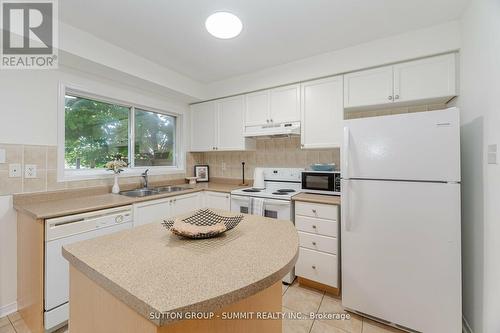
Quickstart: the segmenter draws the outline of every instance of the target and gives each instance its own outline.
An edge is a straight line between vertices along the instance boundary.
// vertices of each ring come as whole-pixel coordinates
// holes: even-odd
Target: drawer
[[[324,253],[300,247],[299,250],[299,257],[295,267],[295,271],[296,275],[311,280],[333,287],[338,288],[338,260],[336,255]]]
[[[297,230],[319,235],[334,237],[337,237],[338,233],[338,222],[331,220],[326,220],[314,218],[302,216],[295,216],[295,225]]]
[[[299,231],[299,245],[302,247],[315,250],[326,252],[332,254],[337,254],[338,250],[338,245],[337,238],[330,237],[319,235],[307,233]]]
[[[301,202],[295,202],[295,214],[298,215],[333,220],[338,220],[338,205],[333,205],[321,204]]]

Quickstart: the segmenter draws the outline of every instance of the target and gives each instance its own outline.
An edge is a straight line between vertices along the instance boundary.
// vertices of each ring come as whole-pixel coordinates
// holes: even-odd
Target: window
[[[172,116],[151,112],[139,109],[135,109],[135,130],[134,161],[134,166],[171,166],[175,165],[175,138],[176,118]]]
[[[177,154],[177,117],[172,115],[157,112],[141,107],[92,98],[84,95],[66,91],[64,101],[64,167],[68,172],[78,170],[82,171],[103,170],[106,163],[118,156],[129,163],[130,168],[139,167],[178,167]]]

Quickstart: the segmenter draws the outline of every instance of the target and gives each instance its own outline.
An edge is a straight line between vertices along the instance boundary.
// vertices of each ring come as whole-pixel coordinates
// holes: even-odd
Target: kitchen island
[[[177,237],[162,227],[160,223],[155,223],[63,247],[63,256],[70,262],[70,310],[69,329],[72,333],[91,332],[281,332],[282,326],[280,319],[263,319],[281,311],[281,278],[293,268],[298,256],[298,237],[292,222],[245,214],[243,221],[234,229],[219,237],[203,240],[188,240]],[[246,319],[229,319],[242,314]]]

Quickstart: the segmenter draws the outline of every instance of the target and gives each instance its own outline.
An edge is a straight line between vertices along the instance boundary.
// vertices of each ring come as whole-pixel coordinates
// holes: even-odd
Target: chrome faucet
[[[148,188],[148,173],[149,169],[146,169],[141,175],[144,180],[144,188]]]

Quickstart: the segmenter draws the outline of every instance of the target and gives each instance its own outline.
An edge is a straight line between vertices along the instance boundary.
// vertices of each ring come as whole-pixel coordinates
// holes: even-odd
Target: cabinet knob
[[[270,119],[270,122],[273,122],[273,119]]]
[[[226,198],[229,198],[229,195],[226,195]]]
[[[313,245],[315,246],[316,244],[317,243],[313,241],[312,244]]]
[[[312,228],[315,229],[316,229],[316,225],[312,225]]]
[[[312,269],[316,269],[316,266],[314,265],[312,265]]]
[[[316,214],[317,210],[316,212],[316,209],[312,209],[312,212]]]
[[[393,99],[393,96],[388,96],[388,99],[391,100]]]
[[[399,99],[399,95],[395,95],[395,99]]]

